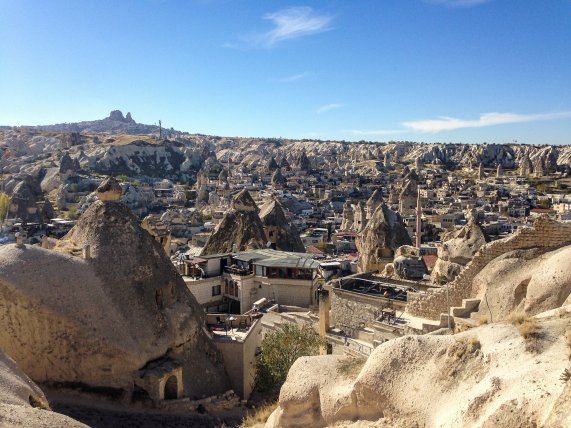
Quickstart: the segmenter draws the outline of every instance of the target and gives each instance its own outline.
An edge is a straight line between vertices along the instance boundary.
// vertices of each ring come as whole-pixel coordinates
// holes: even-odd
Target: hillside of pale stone
[[[61,427],[78,428],[87,426],[66,416],[50,411],[47,399],[42,391],[17,365],[14,361],[0,350],[0,426],[5,427],[47,428],[52,427]]]
[[[183,180],[193,179],[202,162],[212,153],[224,164],[230,160],[240,168],[251,169],[265,166],[272,157],[294,167],[363,174],[374,174],[384,169],[382,162],[387,158],[390,164],[414,163],[417,159],[424,164],[429,163],[449,168],[475,168],[481,163],[484,167],[491,168],[501,165],[506,169],[520,168],[524,164],[531,166],[531,173],[540,169],[548,172],[563,171],[571,167],[571,146],[534,146],[523,144],[459,144],[399,142],[378,143],[374,142],[353,143],[341,141],[295,140],[265,138],[236,138],[211,136],[170,131],[163,135],[165,142],[153,139],[158,133],[158,127],[136,123],[128,114],[126,118],[120,111],[114,111],[106,118],[101,120],[48,126],[0,129],[0,146],[9,155],[0,157],[0,170],[13,174],[26,173],[43,177],[46,168],[58,167],[64,150],[68,150],[73,161],[77,160],[84,169],[107,174],[145,175]]]
[[[79,382],[128,390],[132,388],[134,373],[150,361],[165,357],[177,360],[191,369],[184,370],[185,389],[190,396],[226,391],[228,385],[214,350],[202,331],[202,311],[158,243],[140,227],[137,219],[122,202],[97,202],[90,206],[67,236],[52,251],[31,245],[20,249],[14,245],[2,246],[0,252],[0,344],[35,381],[50,382],[58,381]],[[91,250],[91,260],[75,256],[88,244]]]
[[[407,336],[385,342],[377,347],[360,370],[350,373],[339,369],[346,364],[341,356],[302,357],[295,362],[280,393],[279,406],[266,423],[266,428],[298,426],[307,427],[341,426],[346,427],[480,427],[491,428],[534,427],[567,427],[571,422],[571,412],[568,405],[571,399],[571,384],[562,382],[559,378],[565,368],[569,367],[569,346],[565,338],[565,332],[571,321],[571,307],[567,307],[546,313],[535,321],[538,335],[524,338],[516,326],[509,323],[497,323],[486,325],[455,335]],[[529,341],[535,342],[531,351]]]

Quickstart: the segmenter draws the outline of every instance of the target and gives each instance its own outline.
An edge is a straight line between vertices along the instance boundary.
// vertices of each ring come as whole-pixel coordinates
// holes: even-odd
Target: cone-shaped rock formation
[[[208,240],[201,253],[203,255],[222,253],[252,249],[262,248],[266,247],[267,242],[263,225],[258,214],[259,210],[248,191],[244,189],[237,194],[234,199],[231,207]]]

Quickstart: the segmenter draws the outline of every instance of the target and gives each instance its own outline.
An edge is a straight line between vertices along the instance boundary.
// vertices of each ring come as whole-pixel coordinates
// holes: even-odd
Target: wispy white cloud
[[[551,120],[571,117],[571,111],[566,111],[562,112],[557,112],[533,114],[501,113],[490,113],[482,114],[478,119],[461,119],[450,117],[440,117],[436,119],[402,122],[403,126],[413,131],[425,133],[436,133],[440,132],[466,128],[478,128],[498,125],[527,122]]]
[[[352,129],[353,130],[343,131],[357,136],[379,136],[395,134],[406,132],[408,131],[404,130],[397,130],[383,129],[371,130],[373,129],[368,130],[364,130]]]
[[[273,13],[266,14],[261,18],[272,22],[274,26],[271,30],[261,33],[252,34],[241,38],[241,43],[227,43],[222,46],[241,49],[246,48],[271,48],[281,42],[327,31],[331,29],[332,16],[319,14],[314,11],[311,7],[303,6],[305,7],[295,7],[283,9]]]
[[[424,0],[425,2],[433,4],[442,5],[450,7],[468,7],[475,6],[489,2],[493,0]]]
[[[304,72],[288,76],[281,78],[274,79],[270,79],[271,82],[288,83],[298,81],[307,77],[312,73],[307,72]]]
[[[333,103],[325,105],[324,105],[318,108],[316,111],[317,114],[321,114],[329,111],[343,107],[343,104],[337,103]]]

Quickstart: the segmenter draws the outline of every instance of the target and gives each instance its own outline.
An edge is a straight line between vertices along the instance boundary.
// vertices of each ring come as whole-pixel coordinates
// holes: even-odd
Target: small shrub
[[[262,426],[267,420],[271,414],[278,406],[278,401],[274,402],[270,402],[255,410],[255,412],[247,414],[240,426],[242,428],[254,427],[258,425]]]
[[[541,328],[538,324],[537,320],[522,312],[509,314],[511,315],[507,318],[517,329],[526,342],[526,350],[531,351],[539,351],[539,340],[542,336]]]
[[[571,327],[570,325],[567,329],[566,334],[566,340],[567,346],[569,349],[569,358],[571,361]]]
[[[468,343],[470,352],[474,352],[477,350],[481,349],[481,344],[477,337],[476,336],[472,336],[468,339]]]
[[[365,363],[367,359],[363,358],[349,357],[344,359],[339,362],[337,368],[338,372],[348,377],[356,376],[358,374]]]
[[[488,324],[489,322],[488,316],[486,315],[481,315],[479,319],[478,324],[481,325]]]
[[[567,368],[566,367],[560,377],[560,379],[561,381],[566,382],[570,380],[571,378],[571,370],[570,370]]]
[[[38,396],[30,395],[29,396],[29,402],[32,407],[37,408],[44,410],[50,410],[50,408],[48,402],[44,399]]]

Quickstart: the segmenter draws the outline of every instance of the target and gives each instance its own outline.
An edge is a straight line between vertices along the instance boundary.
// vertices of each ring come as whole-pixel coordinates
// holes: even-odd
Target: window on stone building
[[[221,294],[221,286],[219,285],[215,285],[213,286],[212,287],[212,296],[217,296]]]

